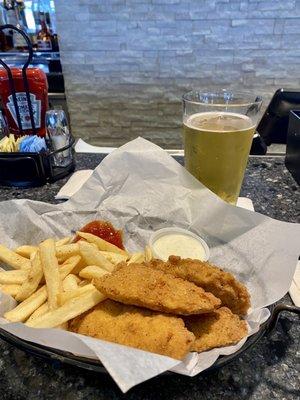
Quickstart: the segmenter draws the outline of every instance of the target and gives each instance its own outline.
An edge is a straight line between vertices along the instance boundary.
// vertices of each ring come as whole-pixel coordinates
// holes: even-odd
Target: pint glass
[[[226,90],[218,91],[191,91],[183,96],[183,133],[185,157],[185,165],[188,171],[192,174],[203,184],[228,203],[235,204],[239,195],[250,150],[262,102],[259,96],[255,99],[244,93],[237,93]]]

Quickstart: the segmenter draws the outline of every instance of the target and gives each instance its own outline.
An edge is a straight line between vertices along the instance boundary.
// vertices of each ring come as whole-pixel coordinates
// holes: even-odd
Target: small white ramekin
[[[205,257],[200,261],[206,261],[208,260],[210,255],[210,251],[208,246],[206,242],[200,237],[192,232],[185,229],[173,227],[168,227],[170,228],[165,228],[159,229],[159,230],[152,233],[149,240],[149,245],[155,258],[160,258],[160,255],[156,253],[153,247],[154,244],[157,239],[162,237],[163,236],[171,234],[180,234],[192,237],[198,241],[202,246],[204,250],[205,254]]]

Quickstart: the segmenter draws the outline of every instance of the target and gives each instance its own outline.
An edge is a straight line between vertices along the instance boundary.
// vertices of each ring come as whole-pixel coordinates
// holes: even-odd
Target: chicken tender
[[[246,287],[241,283],[230,273],[226,272],[207,262],[203,262],[199,260],[187,259],[182,259],[176,256],[170,256],[168,262],[164,262],[160,260],[155,259],[147,263],[147,265],[157,270],[160,270],[189,281],[204,289],[206,292],[210,292],[220,299],[222,301],[222,305],[228,307],[234,313],[242,316],[246,314],[250,306],[250,297]]]
[[[183,359],[190,349],[194,341],[194,335],[185,328],[183,319],[173,316],[161,314],[133,306],[124,305],[110,300],[105,300],[90,311],[72,320],[69,325],[69,330],[81,334],[120,344],[171,357],[177,359]]]
[[[247,335],[248,330],[246,322],[233,313],[226,307],[222,307],[212,313],[198,316],[193,316],[185,318],[185,322],[188,329],[195,334],[196,339],[192,347],[192,351],[202,352],[213,348],[227,346],[235,344]]]
[[[139,306],[162,312],[185,315],[206,313],[212,311],[220,305],[221,301],[212,294],[206,292],[192,283],[155,269],[139,264],[135,263],[128,265],[122,262],[113,273],[94,280],[94,284],[99,291],[109,298],[124,303]]]

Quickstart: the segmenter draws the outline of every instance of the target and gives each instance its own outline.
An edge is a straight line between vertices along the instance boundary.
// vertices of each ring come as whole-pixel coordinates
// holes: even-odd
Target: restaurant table
[[[260,339],[256,344],[230,363],[220,369],[191,378],[176,374],[162,375],[137,386],[124,395],[108,375],[91,372],[55,361],[45,361],[27,354],[0,340],[0,396],[2,400],[13,399],[40,399],[54,400],[63,399],[69,400],[86,399],[92,400],[125,399],[135,400],[142,399],[150,400],[171,399],[208,400],[220,399],[224,400],[247,399],[283,399],[287,400],[300,398],[300,366],[299,357],[300,323],[299,316],[286,313],[281,315],[276,328],[271,334]],[[289,222],[300,222],[300,211],[299,204],[300,194],[299,187],[285,167],[283,156],[263,157],[250,157],[242,189],[241,195],[252,199],[256,211],[277,219]],[[27,198],[52,203],[59,203],[53,198],[68,178],[64,179],[38,188],[24,189],[0,187],[0,200]],[[77,154],[77,169],[94,169],[106,155],[100,154]],[[288,294],[281,301],[287,304],[292,304]],[[178,161],[183,162],[179,156]]]

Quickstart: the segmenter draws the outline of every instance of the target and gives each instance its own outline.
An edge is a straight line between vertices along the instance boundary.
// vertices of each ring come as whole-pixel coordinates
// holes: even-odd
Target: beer
[[[232,204],[236,204],[242,183],[255,128],[254,122],[246,115],[229,112],[222,112],[215,111],[207,112],[197,113],[184,118],[183,125],[183,131],[185,147],[185,165],[188,171],[194,175],[198,180],[224,200]]]

